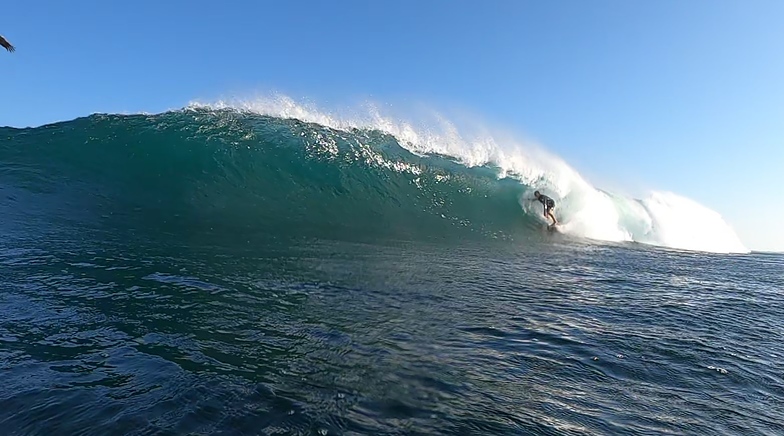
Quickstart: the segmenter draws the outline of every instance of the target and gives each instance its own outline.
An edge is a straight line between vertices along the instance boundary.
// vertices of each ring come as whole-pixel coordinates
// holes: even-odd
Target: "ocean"
[[[281,103],[248,107],[198,104],[157,114],[97,114],[31,128],[0,128],[0,433],[12,435],[207,435],[419,435],[532,434],[537,435],[784,434],[784,301],[784,255],[748,251],[718,213],[675,193],[655,192],[640,200],[592,186],[565,162],[533,146],[463,132],[448,123],[427,127],[371,114],[360,121]],[[562,232],[548,232],[540,204],[529,201],[536,188],[555,198]]]

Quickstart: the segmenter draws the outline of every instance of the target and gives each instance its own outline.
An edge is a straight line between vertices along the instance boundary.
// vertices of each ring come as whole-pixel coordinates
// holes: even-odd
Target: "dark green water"
[[[206,231],[220,240],[236,235],[265,234],[292,236],[441,239],[507,237],[541,227],[538,220],[522,215],[518,201],[526,188],[513,179],[498,180],[493,168],[482,167],[469,169],[449,159],[435,156],[419,157],[401,147],[394,137],[375,131],[336,131],[319,125],[227,111],[196,110],[148,116],[98,115],[34,129],[0,129],[2,166],[0,172],[7,192],[7,208],[28,218],[42,214],[45,221],[60,220],[79,226],[110,228],[115,232],[170,233],[179,238],[187,228],[202,239]]]
[[[526,187],[508,180],[498,181],[490,168],[466,169],[445,158],[416,157],[379,132],[333,132],[299,122],[195,112],[121,118],[101,115],[27,130],[4,129],[0,151],[0,433],[13,435],[326,434],[780,434],[784,432],[783,255],[723,255],[675,251],[636,244],[600,244],[543,232],[534,217],[523,215],[517,201]]]

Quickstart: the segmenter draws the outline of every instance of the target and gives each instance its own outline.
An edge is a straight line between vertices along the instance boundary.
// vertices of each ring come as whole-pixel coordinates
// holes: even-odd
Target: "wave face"
[[[138,232],[153,228],[180,236],[209,234],[240,239],[250,233],[283,236],[425,238],[434,238],[462,243],[467,238],[514,240],[543,237],[541,206],[528,200],[536,188],[557,199],[557,214],[566,235],[608,241],[632,241],[682,249],[718,252],[749,252],[718,214],[690,200],[668,193],[653,193],[645,200],[632,199],[595,189],[564,162],[538,148],[482,132],[470,135],[442,118],[426,126],[399,121],[368,108],[362,116],[338,117],[298,104],[284,97],[241,104],[193,104],[184,109],[152,115],[94,115],[60,123],[25,129],[3,128],[0,146],[0,183],[6,192],[5,226],[25,226],[51,220],[89,226],[108,226],[117,231]]]

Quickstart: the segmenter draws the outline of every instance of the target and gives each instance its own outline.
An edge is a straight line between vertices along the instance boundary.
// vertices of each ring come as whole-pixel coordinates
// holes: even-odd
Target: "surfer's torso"
[[[554,207],[555,203],[553,199],[545,195],[542,194],[536,199],[548,208],[550,208]]]

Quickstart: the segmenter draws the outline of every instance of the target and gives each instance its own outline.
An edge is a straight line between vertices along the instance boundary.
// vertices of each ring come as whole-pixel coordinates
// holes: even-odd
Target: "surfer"
[[[0,36],[0,46],[4,47],[7,51],[11,52],[15,52],[15,47],[10,43],[1,35]]]
[[[555,203],[553,199],[547,196],[542,194],[538,190],[534,192],[535,198],[531,201],[536,201],[537,200],[543,204],[544,210],[544,216],[547,218],[551,218],[553,222],[552,222],[551,226],[555,226],[557,223],[557,221],[553,214],[553,210]]]

